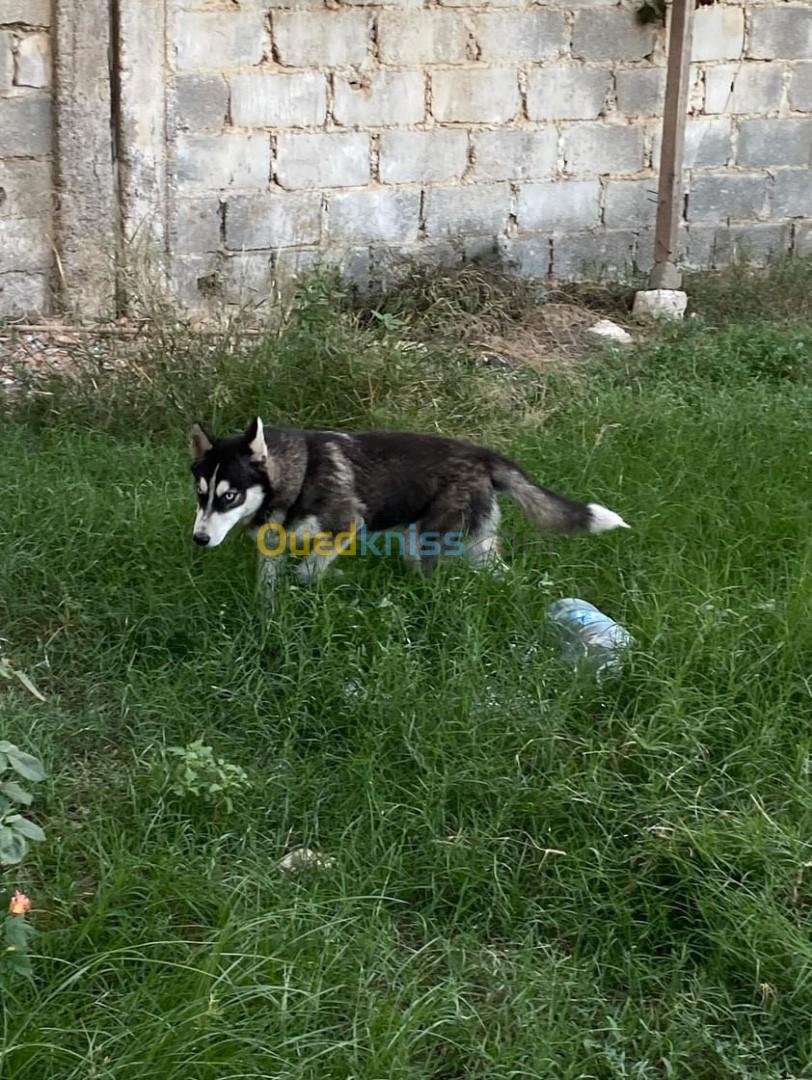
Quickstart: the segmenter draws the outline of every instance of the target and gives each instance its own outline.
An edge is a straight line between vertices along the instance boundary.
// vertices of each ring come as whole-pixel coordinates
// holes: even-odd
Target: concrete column
[[[55,163],[57,203],[55,236],[56,258],[56,287],[59,305],[72,314],[93,318],[114,314],[118,215],[113,141],[111,77],[112,35],[111,0],[55,0]]]
[[[118,0],[119,8],[117,53],[119,86],[118,104],[119,170],[123,246],[122,253],[126,266],[123,285],[126,294],[129,274],[135,274],[136,282],[129,282],[131,288],[137,288],[139,275],[146,274],[153,280],[163,280],[168,247],[166,98],[168,78],[166,67],[166,0]]]

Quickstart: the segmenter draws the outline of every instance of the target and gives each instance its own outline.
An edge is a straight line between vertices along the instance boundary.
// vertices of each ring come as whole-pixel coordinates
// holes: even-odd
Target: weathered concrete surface
[[[499,257],[518,274],[570,277],[624,274],[650,266],[665,67],[664,35],[658,26],[639,26],[633,0],[137,0],[54,0],[54,26],[49,0],[0,0],[0,245],[4,244],[0,313],[17,309],[26,288],[39,304],[52,280],[63,303],[90,316],[111,309],[117,282],[119,304],[135,299],[141,273],[169,286],[173,299],[199,311],[238,301],[243,288],[259,303],[289,275],[325,261],[364,287],[374,278],[390,278],[401,259],[448,265],[483,257]],[[786,251],[808,251],[812,213],[812,8],[806,0],[725,0],[697,11],[685,156],[685,204],[681,232],[686,266],[719,265],[746,252],[757,262]],[[50,175],[53,105],[57,116],[56,181]],[[59,57],[52,90],[50,54]]]
[[[59,203],[55,217],[55,241],[59,255],[58,300],[67,310],[90,318],[114,312],[118,235],[118,215],[111,134],[111,90],[108,61],[112,44],[108,0],[57,0],[55,16],[56,52],[54,90],[56,186]]]

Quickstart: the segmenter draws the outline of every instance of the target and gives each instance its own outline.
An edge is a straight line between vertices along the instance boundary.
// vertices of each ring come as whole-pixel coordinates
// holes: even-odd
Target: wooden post
[[[682,216],[683,186],[682,182],[685,129],[688,100],[695,0],[674,0],[671,6],[666,87],[662,131],[654,257],[654,265],[650,277],[650,287],[657,289],[680,289],[682,276],[676,265],[679,226]]]

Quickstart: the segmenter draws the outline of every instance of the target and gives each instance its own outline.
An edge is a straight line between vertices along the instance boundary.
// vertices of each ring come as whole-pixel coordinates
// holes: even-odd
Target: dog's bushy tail
[[[594,533],[629,527],[620,515],[601,505],[594,503],[582,503],[555,492],[533,482],[518,465],[506,459],[496,458],[492,466],[491,473],[494,486],[497,491],[506,493],[516,500],[536,527],[544,531],[567,533]]]

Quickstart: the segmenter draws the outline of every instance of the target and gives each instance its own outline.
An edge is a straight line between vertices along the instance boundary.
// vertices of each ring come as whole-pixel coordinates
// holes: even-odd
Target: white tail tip
[[[607,531],[617,528],[631,528],[619,514],[603,506],[591,502],[588,506],[590,513],[589,533],[597,533]]]

